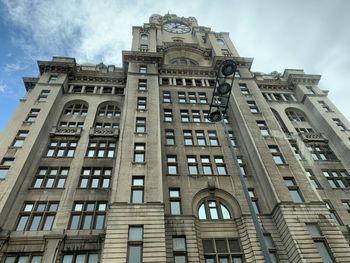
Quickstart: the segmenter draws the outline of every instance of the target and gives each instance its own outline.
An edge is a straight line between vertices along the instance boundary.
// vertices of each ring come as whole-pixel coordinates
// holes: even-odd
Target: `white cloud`
[[[4,84],[1,80],[0,85],[0,93],[5,93],[6,88],[6,84]]]
[[[142,26],[152,14],[157,13],[163,15],[169,11],[180,16],[195,16],[200,25],[211,27],[215,31],[230,32],[230,36],[240,55],[254,58],[253,70],[265,72],[276,70],[283,72],[284,68],[304,68],[306,73],[323,75],[320,85],[322,89],[329,89],[334,102],[350,120],[350,104],[343,102],[350,92],[347,86],[350,69],[350,31],[347,27],[350,23],[350,17],[347,12],[350,8],[350,2],[345,0],[339,1],[314,0],[304,1],[280,1],[276,0],[262,1],[258,0],[236,1],[190,1],[186,0],[166,1],[143,1],[139,0],[99,1],[88,0],[84,1],[60,0],[53,1],[13,0],[2,0],[7,14],[6,19],[21,30],[20,34],[14,33],[12,38],[17,47],[22,49],[31,60],[48,59],[55,55],[75,57],[79,63],[89,62],[121,65],[121,51],[131,49],[132,26]]]
[[[19,63],[12,63],[10,64],[6,64],[4,70],[6,72],[13,72],[20,71],[26,68],[26,67],[22,65]]]

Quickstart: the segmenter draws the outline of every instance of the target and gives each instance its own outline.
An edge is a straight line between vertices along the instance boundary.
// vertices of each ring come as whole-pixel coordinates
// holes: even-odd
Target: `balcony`
[[[111,137],[118,138],[119,136],[119,129],[117,128],[93,128],[95,127],[91,128],[89,133],[90,137]]]
[[[304,142],[328,142],[328,139],[321,133],[299,133],[299,135]]]
[[[82,130],[82,128],[72,127],[59,127],[55,126],[51,128],[50,135],[51,137],[56,136],[71,136],[80,137]]]

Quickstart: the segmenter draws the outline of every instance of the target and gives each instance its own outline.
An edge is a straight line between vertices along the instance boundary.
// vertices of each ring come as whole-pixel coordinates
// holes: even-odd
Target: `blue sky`
[[[233,0],[229,1],[219,0],[186,1],[182,0],[170,1],[117,0],[119,1],[93,0],[78,1],[68,0],[34,1],[22,0],[0,0],[0,127],[0,131],[13,113],[25,91],[22,80],[22,76],[37,76],[38,72],[36,60],[51,60],[52,56],[66,56],[75,57],[79,63],[100,63],[121,65],[121,51],[131,49],[131,26],[139,26],[146,22],[152,14],[175,13],[180,16],[195,16],[200,25],[207,26],[218,32],[228,32],[240,55],[254,58],[252,70],[267,73],[276,70],[282,73],[285,68],[303,68],[306,73],[323,75],[319,87],[330,91],[329,96],[345,116],[350,120],[350,91],[348,80],[350,73],[350,17],[348,13],[350,9],[350,0],[297,0],[291,1],[269,0]]]

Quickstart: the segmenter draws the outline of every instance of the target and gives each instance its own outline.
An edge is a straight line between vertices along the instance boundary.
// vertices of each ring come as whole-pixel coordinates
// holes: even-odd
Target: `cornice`
[[[198,44],[187,43],[181,42],[165,42],[164,45],[160,46],[157,46],[157,52],[162,52],[166,53],[175,50],[188,50],[201,55],[206,58],[209,58],[211,55],[211,49],[208,49],[200,47]]]

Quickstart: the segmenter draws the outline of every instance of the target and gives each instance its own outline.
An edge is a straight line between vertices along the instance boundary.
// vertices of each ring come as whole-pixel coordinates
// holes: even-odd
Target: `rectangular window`
[[[307,176],[310,180],[313,187],[317,189],[318,188],[320,188],[320,185],[316,177],[311,170],[306,170],[306,174]]]
[[[191,146],[193,145],[193,140],[192,131],[190,130],[184,130],[183,133],[184,141],[184,145]]]
[[[272,238],[270,234],[264,233],[264,239],[266,244],[267,244],[269,252],[270,258],[272,261],[272,262],[276,263],[279,262],[277,258],[277,254],[275,246]]]
[[[169,191],[169,195],[170,211],[171,215],[180,215],[181,213],[181,200],[180,189],[178,188],[170,188]]]
[[[177,156],[175,155],[167,155],[167,174],[170,175],[176,175],[178,174],[177,169]]]
[[[309,143],[308,142],[307,147],[312,156],[314,160],[319,161],[325,161],[330,160],[330,161],[334,160],[338,160],[335,155],[331,149],[328,144],[324,143],[320,144]]]
[[[259,111],[259,110],[255,102],[256,101],[247,101],[249,107],[251,112],[254,113],[258,113]]]
[[[235,136],[234,135],[233,131],[228,131],[230,140],[231,141],[231,145],[234,147],[237,147],[237,141]]]
[[[26,122],[33,123],[34,123],[37,118],[38,115],[40,111],[40,109],[31,109],[28,115],[27,114]]]
[[[138,133],[145,133],[146,131],[146,118],[137,117],[136,120],[136,125],[135,132]]]
[[[284,157],[283,159],[282,154],[279,150],[278,146],[272,145],[270,145],[268,146],[270,151],[272,155],[272,157],[275,163],[276,164],[278,165],[285,164]]]
[[[38,97],[37,101],[40,102],[44,102],[46,101],[48,96],[50,92],[50,90],[42,90],[39,96]]]
[[[206,141],[204,131],[200,130],[196,130],[195,132],[196,136],[196,142],[198,146],[204,146],[206,145]]]
[[[147,65],[140,65],[139,68],[139,73],[140,73],[144,74],[147,73]]]
[[[214,158],[217,170],[217,174],[220,175],[227,175],[226,166],[224,160],[225,159],[221,156],[215,156]]]
[[[96,251],[81,251],[77,252],[65,252],[63,256],[63,259],[62,263],[96,263],[100,262],[99,259],[99,253]]]
[[[145,97],[138,97],[137,100],[137,110],[146,110],[146,101],[147,101]]]
[[[298,145],[294,142],[290,142],[291,147],[294,153],[298,160],[302,160],[304,159],[300,152]]]
[[[188,93],[189,103],[197,103],[197,99],[196,94],[195,92],[190,92]]]
[[[51,75],[49,78],[48,83],[51,84],[56,82],[58,78],[58,76],[56,75]]]
[[[167,129],[166,131],[165,129],[165,139],[166,145],[175,145],[175,137],[174,130]]]
[[[239,164],[239,167],[243,176],[246,176],[245,165],[245,163],[243,161],[243,157],[241,156],[237,156],[237,160]]]
[[[346,131],[347,129],[347,128],[341,120],[337,118],[334,118],[332,119],[341,131]]]
[[[210,156],[200,156],[201,164],[202,164],[203,174],[206,175],[213,175],[212,164],[211,166]]]
[[[32,184],[32,188],[64,188],[67,178],[69,171],[69,167],[39,167]]]
[[[171,109],[164,109],[164,121],[167,122],[172,122],[173,120],[173,114]]]
[[[346,188],[348,185],[349,184],[345,181],[349,180],[349,174],[344,170],[322,170],[323,174],[326,178],[328,181],[328,182],[332,188]]]
[[[8,254],[5,256],[5,260],[4,263],[41,263],[42,261],[42,255],[39,253],[30,253],[32,254],[24,253],[17,254],[17,253],[15,254]]]
[[[198,165],[197,161],[196,156],[190,155],[191,156],[187,156],[187,162],[189,175],[198,175]]]
[[[323,108],[325,112],[331,112],[331,111],[328,105],[323,101],[318,101],[318,102],[322,108]]]
[[[312,86],[306,86],[306,90],[307,89],[309,93],[313,94],[317,94],[316,93]]]
[[[229,239],[224,238],[220,239],[203,239],[203,250],[205,261],[205,263],[240,263],[244,262],[243,252],[242,251],[239,240],[235,239]]]
[[[112,140],[108,141],[100,141],[90,140],[89,142],[86,156],[88,157],[99,158],[114,158],[116,146],[116,141]]]
[[[5,179],[9,170],[9,167],[1,167],[0,170],[0,180],[3,179]]]
[[[211,146],[218,146],[219,144],[218,136],[217,135],[216,131],[212,130],[210,131],[208,131],[209,142]]]
[[[12,144],[12,146],[17,148],[22,147],[23,144],[25,139],[28,135],[29,131],[20,130],[17,134]]]
[[[147,80],[145,79],[139,79],[138,82],[138,90],[141,91],[146,91],[147,89]]]
[[[142,263],[142,257],[143,237],[143,226],[129,226],[128,241],[128,258],[127,262],[130,263]]]
[[[326,200],[324,200],[326,206],[330,213],[332,218],[337,225],[343,225],[343,224],[340,219],[336,211],[330,201]]]
[[[144,163],[145,161],[145,143],[135,143],[134,148],[134,162],[137,163]]]
[[[132,177],[131,194],[131,203],[143,203],[144,201],[144,177],[140,176],[134,176]]]
[[[40,201],[36,202],[25,202],[20,213],[19,218],[17,222],[16,231],[32,231],[51,230],[55,217],[58,208],[59,202],[49,201],[51,202],[43,202]]]
[[[306,226],[308,230],[309,233],[313,239],[316,247],[321,257],[323,262],[335,262],[328,248],[325,237],[322,235],[320,229],[319,229],[317,224],[307,224]]]
[[[80,178],[79,187],[82,188],[109,188],[110,186],[111,179],[112,173],[112,168],[110,167],[83,167],[82,170]]]
[[[50,141],[46,155],[46,157],[74,157],[75,152],[77,145],[77,141],[75,140],[70,140],[60,139],[62,140],[56,139],[54,139]]]
[[[302,197],[299,191],[299,189],[295,182],[296,181],[292,178],[284,178],[284,180],[286,187],[287,187],[292,199],[294,203],[302,203],[304,202]]]
[[[252,189],[248,189],[249,195],[251,199],[253,207],[254,210],[256,214],[260,214],[260,210],[258,204],[258,198],[255,196],[254,189],[250,188]]]
[[[239,86],[240,90],[243,95],[249,95],[250,93],[249,89],[248,89],[246,84],[244,83],[240,83]]]
[[[163,102],[166,103],[171,103],[171,95],[170,91],[163,91]]]
[[[192,118],[193,122],[201,122],[201,120],[200,111],[198,110],[192,110]]]
[[[13,163],[15,159],[16,158],[3,158],[0,164],[2,166],[11,166]]]
[[[82,230],[100,229],[104,229],[105,221],[107,206],[107,201],[77,201],[74,202],[70,218],[69,229],[73,230],[84,229]]]
[[[185,92],[178,92],[178,103],[187,103],[187,99],[186,94]]]
[[[260,134],[263,136],[268,136],[270,135],[269,130],[265,121],[263,120],[257,120],[259,121],[255,121],[257,122],[257,126],[258,126],[260,130]]]
[[[189,111],[187,110],[180,110],[181,123],[182,122],[189,122]]]
[[[187,261],[186,242],[186,238],[183,236],[173,236],[172,239],[173,254],[174,258],[174,263],[186,263]]]
[[[207,93],[201,92],[198,93],[199,99],[199,103],[203,104],[207,104],[208,102],[206,94]]]
[[[342,204],[345,210],[349,213],[350,213],[350,200],[342,200]]]

